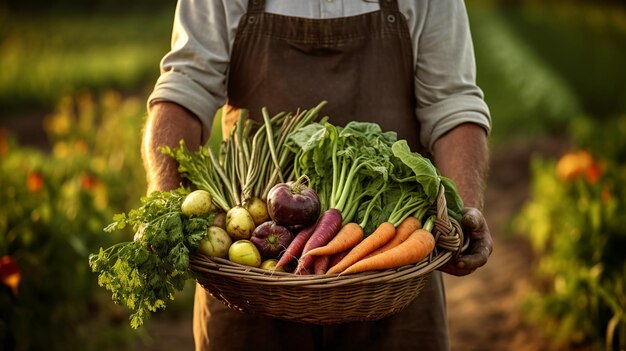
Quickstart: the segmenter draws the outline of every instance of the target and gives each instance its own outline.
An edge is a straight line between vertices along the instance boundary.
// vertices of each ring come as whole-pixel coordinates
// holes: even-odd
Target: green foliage
[[[163,0],[137,0],[130,2],[122,0],[92,0],[88,1],[76,0],[57,0],[53,1],[35,0],[5,0],[7,10],[22,12],[29,12],[40,13],[41,11],[58,12],[65,12],[69,11],[77,13],[88,13],[96,11],[100,12],[104,11],[120,13],[121,8],[125,11],[149,11],[155,8],[162,8],[168,6],[174,6],[175,2]]]
[[[492,8],[473,5],[469,8],[472,32],[476,54],[478,83],[485,93],[485,99],[489,106],[493,122],[492,142],[497,143],[508,140],[513,136],[527,137],[556,132],[560,132],[564,123],[571,119],[582,115],[583,111],[571,86],[546,63],[528,43],[529,38],[523,36],[503,17],[501,12]]]
[[[306,176],[310,180],[309,186],[315,190],[320,200],[322,211],[332,208],[340,211],[344,225],[349,222],[357,222],[368,236],[384,221],[388,221],[396,226],[411,214],[421,219],[435,202],[443,178],[429,160],[418,153],[411,152],[406,140],[396,140],[396,132],[383,132],[378,124],[374,123],[353,121],[342,127],[333,125],[327,122],[310,124],[293,132],[287,140],[287,145],[294,153],[294,168],[296,178]],[[450,213],[455,217],[459,216],[462,204],[454,186],[449,186],[447,195],[451,200]],[[446,185],[452,185],[451,180],[446,180]]]
[[[197,250],[201,240],[207,238],[207,230],[212,220],[212,215],[206,218],[194,217],[189,218],[181,214],[181,204],[189,191],[182,188],[169,192],[154,192],[141,200],[142,205],[125,214],[116,215],[112,224],[107,227],[106,231],[111,232],[131,226],[136,233],[134,240],[118,243],[89,256],[89,264],[94,272],[98,273],[98,284],[113,293],[112,297],[115,302],[125,305],[133,311],[130,324],[134,328],[141,326],[150,313],[166,307],[167,301],[174,299],[174,294],[184,288],[186,282],[194,276],[189,269],[189,253]]]
[[[46,119],[45,125],[53,145],[50,153],[20,146],[4,131],[0,137],[0,256],[8,255],[16,260],[21,272],[21,281],[16,295],[6,286],[0,284],[0,348],[10,350],[66,350],[70,349],[91,350],[118,349],[131,341],[126,324],[118,324],[127,313],[112,304],[97,287],[95,275],[89,271],[87,263],[89,252],[105,244],[120,241],[126,233],[107,235],[103,230],[115,212],[126,208],[136,201],[145,187],[145,181],[139,153],[141,114],[144,104],[133,98],[124,100],[117,93],[105,93],[98,101],[88,94],[62,100],[53,114]]]
[[[540,60],[549,66],[551,71],[561,78],[575,96],[586,113],[604,119],[626,111],[626,70],[621,69],[626,59],[626,51],[623,47],[626,37],[626,8],[591,2],[574,4],[570,1],[562,1],[549,4],[543,1],[530,5],[512,8],[508,11],[502,11],[502,16],[519,35]]]
[[[626,153],[626,144],[623,140],[626,124],[626,116],[606,122],[605,128],[599,129],[588,128],[592,122],[579,121],[573,130],[576,143],[581,149],[592,150],[593,154],[583,151],[567,153],[556,163],[551,160],[535,159],[532,164],[532,198],[516,219],[516,226],[529,237],[537,253],[537,289],[527,300],[528,313],[559,346],[586,343],[599,350],[623,349],[626,344],[626,255],[622,252],[626,244],[626,219],[623,215],[626,211],[626,167],[623,163],[624,158],[615,158]]]
[[[85,89],[91,90],[114,89],[133,92],[152,86],[159,73],[158,63],[169,48],[173,8],[156,13],[141,14],[137,13],[92,14],[60,14],[55,16],[12,14],[0,15],[0,65],[3,69],[0,79],[0,107],[5,111],[16,110],[23,106],[51,108],[62,96],[73,95]]]

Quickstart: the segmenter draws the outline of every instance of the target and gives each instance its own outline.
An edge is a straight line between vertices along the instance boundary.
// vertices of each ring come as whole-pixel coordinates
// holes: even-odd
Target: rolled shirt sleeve
[[[476,84],[476,69],[473,45],[465,5],[462,0],[423,1],[424,6],[421,13],[414,16],[425,16],[421,20],[413,22],[415,26],[411,28],[413,37],[416,43],[414,47],[416,60],[415,91],[417,102],[416,114],[421,126],[420,141],[429,151],[438,138],[458,125],[470,122],[482,126],[488,134],[491,129],[491,121],[490,112],[483,98],[483,92]]]
[[[163,101],[174,102],[188,109],[200,119],[204,129],[209,130],[215,113],[226,101],[226,78],[229,61],[229,53],[236,30],[238,20],[246,12],[240,1],[231,2],[212,0],[180,0],[176,8],[171,43],[171,49],[163,58],[160,65],[161,73],[148,100],[148,106],[156,102]]]

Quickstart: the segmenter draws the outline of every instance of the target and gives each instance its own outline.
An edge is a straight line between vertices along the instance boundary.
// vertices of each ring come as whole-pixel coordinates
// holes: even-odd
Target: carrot
[[[397,246],[377,255],[359,261],[353,264],[342,272],[342,274],[350,274],[374,270],[380,270],[399,267],[404,265],[411,264],[418,262],[424,258],[433,250],[435,243],[435,239],[431,233],[423,229],[419,229],[414,232],[402,243]]]
[[[306,253],[306,255],[319,256],[332,255],[353,247],[362,241],[364,235],[362,227],[359,224],[351,222],[343,226],[340,230],[328,244],[311,250]]]
[[[383,222],[376,228],[374,232],[364,239],[357,245],[353,248],[350,251],[341,261],[327,271],[328,274],[336,274],[341,272],[364,257],[371,252],[387,243],[395,235],[395,228],[393,224],[389,222]]]
[[[342,215],[336,208],[331,208],[323,212],[314,231],[306,243],[303,249],[301,258],[295,271],[296,275],[301,270],[308,268],[313,262],[313,256],[306,255],[307,252],[315,248],[326,245],[338,232],[341,228],[342,220]]]
[[[276,265],[276,269],[284,266],[288,263],[295,258],[300,256],[303,250],[306,243],[310,238],[314,231],[316,227],[317,223],[304,228],[299,232],[288,246],[285,251],[279,259]]]
[[[334,266],[339,262],[350,252],[351,248],[338,253],[331,256],[329,267],[330,268]]]
[[[388,250],[398,245],[404,241],[416,230],[422,228],[421,221],[417,218],[413,216],[409,216],[400,223],[396,229],[396,233],[394,237],[386,244],[370,253],[365,257],[370,257]]]
[[[329,268],[330,260],[331,256],[327,255],[322,255],[324,256],[315,256],[313,267],[314,274],[318,275],[325,274],[328,268]]]

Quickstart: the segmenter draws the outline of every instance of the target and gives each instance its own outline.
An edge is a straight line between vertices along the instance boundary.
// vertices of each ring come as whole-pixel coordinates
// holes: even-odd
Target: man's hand
[[[463,276],[473,272],[478,268],[485,265],[493,249],[493,241],[488,226],[484,217],[480,211],[476,208],[466,207],[463,211],[461,224],[465,236],[467,236],[466,240],[470,243],[468,249],[455,259],[451,260],[439,269],[440,270],[449,274],[457,276]]]
[[[488,258],[492,251],[493,242],[485,219],[480,210],[483,203],[484,180],[488,166],[488,149],[485,131],[481,127],[469,123],[458,126],[438,139],[434,146],[434,157],[435,163],[443,175],[455,181],[461,197],[466,207],[463,211],[461,224],[464,235],[469,239],[470,247],[457,258],[452,260],[438,270],[459,276],[467,275],[486,263]]]

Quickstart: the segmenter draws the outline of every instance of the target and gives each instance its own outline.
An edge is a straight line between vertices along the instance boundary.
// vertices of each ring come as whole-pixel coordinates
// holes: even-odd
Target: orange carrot
[[[331,241],[326,245],[311,250],[306,253],[306,255],[320,256],[325,255],[332,255],[353,247],[362,241],[364,235],[362,227],[356,223],[349,223],[344,225]]]
[[[335,274],[339,273],[367,255],[368,254],[387,243],[395,235],[395,228],[393,224],[389,222],[383,222],[376,228],[374,232],[364,239],[352,249],[350,251],[341,261],[327,271],[328,274]]]
[[[423,229],[418,229],[411,234],[405,241],[397,246],[377,255],[359,261],[353,264],[342,272],[342,274],[352,274],[367,271],[388,269],[418,262],[427,256],[433,249],[435,245],[435,239],[431,233]]]
[[[396,229],[396,234],[391,240],[381,247],[375,250],[365,257],[370,257],[388,250],[398,245],[407,239],[412,233],[418,229],[422,228],[421,221],[417,218],[413,216],[409,216],[400,223]]]

